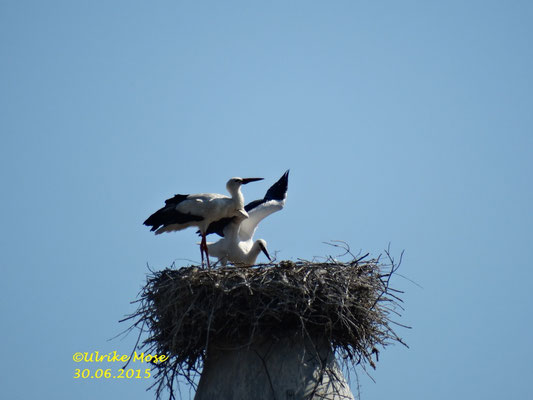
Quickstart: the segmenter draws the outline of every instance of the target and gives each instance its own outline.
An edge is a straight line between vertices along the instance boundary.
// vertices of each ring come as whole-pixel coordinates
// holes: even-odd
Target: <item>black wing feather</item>
[[[279,180],[270,187],[266,193],[264,200],[284,200],[286,197],[288,185],[288,180],[289,170],[287,170]]]
[[[182,213],[176,210],[176,206],[183,201],[187,199],[188,195],[177,194],[172,198],[165,200],[165,206],[154,213],[144,221],[144,225],[151,226],[151,231],[154,231],[162,227],[175,224],[182,224],[195,221],[202,221],[204,217],[186,213]]]
[[[224,237],[224,233],[223,232],[225,228],[235,217],[227,217],[219,220],[215,221],[210,224],[209,225],[205,235],[208,235],[214,233],[222,237]],[[200,230],[196,232],[200,234]]]
[[[268,201],[273,200],[277,200],[281,201],[285,199],[287,195],[288,181],[289,170],[287,170],[280,179],[269,188],[266,193],[263,199],[255,200],[251,202],[245,206],[245,210],[248,212],[254,208]]]

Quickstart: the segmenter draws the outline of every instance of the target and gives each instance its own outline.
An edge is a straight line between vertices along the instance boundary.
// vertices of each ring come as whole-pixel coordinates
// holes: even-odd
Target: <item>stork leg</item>
[[[201,265],[203,268],[204,264],[204,259],[203,242],[203,236],[202,234],[202,239],[200,244],[201,258]]]
[[[203,232],[202,234],[202,238],[200,248],[201,248],[202,258],[202,266],[203,264],[203,255],[205,252],[207,264],[208,269],[210,269],[210,264],[209,260],[208,249],[206,241],[206,236]]]

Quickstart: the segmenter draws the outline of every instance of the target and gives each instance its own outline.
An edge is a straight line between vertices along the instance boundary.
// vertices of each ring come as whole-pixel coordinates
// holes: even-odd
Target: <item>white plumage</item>
[[[238,234],[241,223],[239,218],[228,224],[224,230],[225,237],[214,243],[207,243],[208,250],[210,255],[218,258],[221,264],[226,265],[228,261],[238,265],[245,265],[247,266],[255,264],[257,257],[262,250],[270,261],[270,257],[266,247],[267,244],[265,240],[261,239],[255,241],[251,240],[241,240]]]

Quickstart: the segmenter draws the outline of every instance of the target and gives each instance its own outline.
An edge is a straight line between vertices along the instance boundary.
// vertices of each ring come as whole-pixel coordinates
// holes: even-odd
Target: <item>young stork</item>
[[[213,223],[208,227],[207,234],[216,233],[224,237],[214,243],[208,243],[207,246],[211,255],[217,257],[222,265],[226,265],[228,261],[236,265],[242,265],[249,266],[254,264],[260,252],[263,251],[267,258],[271,261],[267,248],[267,244],[265,240],[261,239],[253,241],[253,237],[259,223],[265,218],[271,214],[280,210],[284,207],[287,195],[288,181],[289,170],[287,170],[281,178],[268,189],[263,199],[256,200],[246,205],[245,210],[248,214],[248,218],[244,218],[240,216],[222,219]]]
[[[249,266],[254,265],[261,250],[271,262],[271,259],[267,249],[267,244],[265,240],[259,239],[254,242],[251,240],[241,240],[239,236],[240,227],[245,218],[239,216],[231,218],[231,220],[225,227],[223,231],[224,237],[216,242],[207,244],[208,249],[211,256],[217,257],[222,266],[226,266],[228,262],[242,266]]]
[[[244,208],[244,198],[240,190],[241,185],[256,181],[262,180],[264,178],[246,178],[234,177],[227,182],[226,187],[231,196],[230,197],[214,193],[206,193],[187,195],[181,194],[177,194],[173,197],[165,201],[165,206],[153,213],[143,224],[151,227],[151,231],[155,231],[156,235],[165,232],[178,231],[193,226],[198,227],[202,237],[200,246],[202,266],[204,262],[204,252],[206,257],[208,268],[210,267],[206,236],[209,225],[213,222],[225,218],[237,217],[241,219],[247,219],[248,215]]]

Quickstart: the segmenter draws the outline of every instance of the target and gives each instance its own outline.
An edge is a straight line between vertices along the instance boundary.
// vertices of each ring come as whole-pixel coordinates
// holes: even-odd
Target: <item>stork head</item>
[[[226,187],[229,193],[234,193],[239,189],[241,185],[256,181],[262,180],[264,178],[245,178],[235,177],[230,179],[227,183]]]
[[[258,239],[256,242],[261,251],[263,252],[270,262],[271,261],[272,261],[267,249],[267,243],[266,241],[262,239]]]

